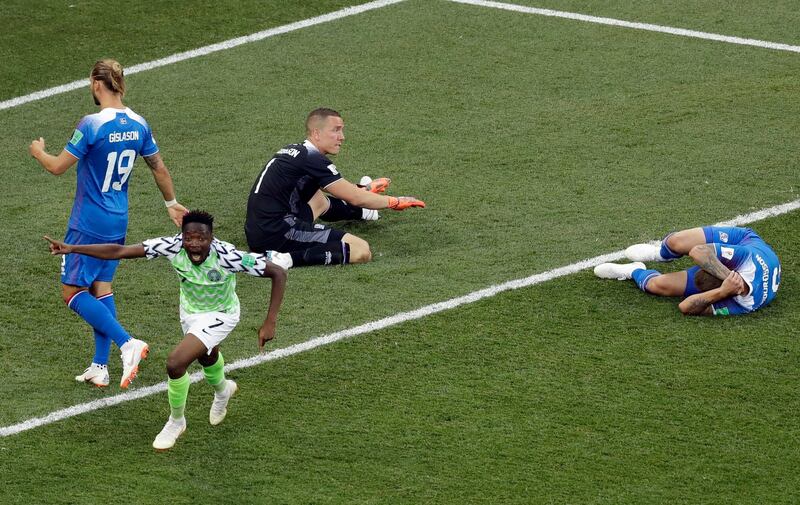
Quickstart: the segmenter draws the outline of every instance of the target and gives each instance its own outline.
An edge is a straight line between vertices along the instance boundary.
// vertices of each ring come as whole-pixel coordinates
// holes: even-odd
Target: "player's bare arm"
[[[161,192],[167,206],[167,210],[173,222],[180,228],[183,216],[188,210],[177,202],[172,179],[170,174],[159,153],[158,152],[152,155],[143,157],[145,161],[150,168],[157,186]]]
[[[32,141],[29,147],[29,152],[42,166],[45,170],[54,175],[61,175],[77,162],[77,158],[64,149],[57,157],[46,152],[45,140],[41,137]]]
[[[731,272],[728,268],[723,265],[716,256],[716,252],[714,246],[710,244],[702,244],[694,247],[690,250],[689,254],[696,264],[708,273],[721,280],[725,280]]]
[[[61,255],[73,253],[82,254],[102,259],[121,259],[140,258],[145,257],[145,251],[142,244],[131,245],[125,246],[117,244],[70,245],[53,239],[47,236],[43,236],[50,244],[50,250],[52,255]]]
[[[344,200],[349,204],[359,207],[378,210],[388,208],[396,210],[403,210],[410,207],[425,207],[425,203],[413,197],[406,196],[400,197],[394,197],[377,194],[366,191],[353,184],[345,179],[341,179],[325,187],[325,191],[337,198]]]
[[[268,312],[259,331],[259,351],[263,352],[263,348],[266,342],[274,339],[278,313],[284,296],[287,276],[286,271],[282,268],[270,262],[267,265],[264,271],[263,276],[271,279],[272,283]]]
[[[713,311],[711,305],[726,298],[745,292],[746,288],[744,281],[738,273],[731,271],[725,279],[720,287],[704,292],[693,295],[688,297],[679,304],[680,311],[686,315],[711,315]]]

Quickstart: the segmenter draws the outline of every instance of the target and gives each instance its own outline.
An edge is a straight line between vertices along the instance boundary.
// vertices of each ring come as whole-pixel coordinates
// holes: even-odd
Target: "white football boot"
[[[92,384],[98,387],[105,387],[109,385],[110,381],[107,365],[100,365],[93,363],[85,369],[84,373],[75,377],[75,381]]]
[[[120,349],[123,366],[123,373],[120,384],[121,388],[126,389],[137,375],[140,361],[148,356],[149,350],[148,344],[143,341],[133,338],[132,337],[129,341],[122,345]]]
[[[634,270],[646,268],[645,264],[640,262],[636,262],[628,264],[604,263],[599,265],[594,268],[594,273],[597,277],[605,279],[627,280],[632,278],[632,274]]]
[[[209,414],[209,421],[211,425],[217,425],[221,423],[226,416],[227,410],[227,405],[230,399],[238,390],[238,385],[232,380],[226,380],[226,387],[222,394],[215,392],[214,397]]]
[[[667,261],[660,254],[660,241],[657,245],[649,243],[636,244],[631,246],[626,249],[624,254],[629,260],[639,262],[648,262],[655,261],[662,262]]]
[[[159,451],[167,450],[173,447],[178,439],[186,430],[186,421],[184,416],[177,420],[170,417],[161,431],[156,437],[153,443],[153,448]]]

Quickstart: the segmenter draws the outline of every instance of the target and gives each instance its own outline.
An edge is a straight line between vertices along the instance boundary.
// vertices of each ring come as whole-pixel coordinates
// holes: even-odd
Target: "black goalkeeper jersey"
[[[307,140],[299,144],[290,144],[279,150],[260,172],[251,189],[248,200],[245,228],[247,236],[273,232],[278,229],[285,216],[292,214],[307,220],[308,212],[308,201],[318,189],[323,189],[342,178],[337,169],[330,159],[320,153],[312,143]]]

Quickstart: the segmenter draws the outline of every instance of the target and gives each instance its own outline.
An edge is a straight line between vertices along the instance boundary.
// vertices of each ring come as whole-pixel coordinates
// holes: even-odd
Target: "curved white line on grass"
[[[757,47],[770,49],[800,53],[800,46],[797,46],[754,39],[743,38],[652,24],[626,21],[612,18],[600,17],[575,13],[530,7],[493,1],[481,0],[449,0],[453,2],[493,8],[517,12],[562,18],[593,23],[664,33],[675,35]]]
[[[415,310],[401,313],[344,330],[315,338],[307,341],[261,355],[236,361],[225,366],[226,371],[230,371],[250,367],[297,354],[345,339],[421,318],[494,296],[505,291],[533,286],[592,267],[601,263],[619,260],[624,257],[623,250],[613,252],[587,259],[542,273],[496,285],[442,302],[425,306]],[[12,425],[0,428],[0,436],[5,437],[82,414],[166,391],[167,387],[166,381],[157,384],[128,392],[59,410],[42,417],[34,418]],[[791,202],[755,212],[738,216],[730,220],[717,223],[716,226],[740,226],[800,209],[800,199]],[[189,376],[192,384],[203,380],[203,372],[195,372]]]
[[[348,7],[326,14],[236,38],[176,54],[152,61],[131,66],[125,69],[125,74],[130,75],[216,52],[297,30],[373,10],[404,1],[405,0],[377,0],[360,5]],[[83,79],[15,98],[0,102],[0,110],[12,108],[17,106],[88,86],[88,79]]]

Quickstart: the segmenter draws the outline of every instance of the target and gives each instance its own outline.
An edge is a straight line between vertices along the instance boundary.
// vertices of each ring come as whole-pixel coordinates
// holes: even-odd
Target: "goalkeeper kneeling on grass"
[[[167,359],[168,395],[171,412],[170,418],[152,444],[157,451],[171,448],[186,428],[184,413],[190,382],[187,367],[196,360],[203,366],[205,378],[216,391],[208,419],[213,426],[219,424],[226,417],[228,401],[238,389],[237,383],[224,377],[224,359],[218,346],[235,327],[239,320],[240,306],[235,290],[235,273],[244,272],[254,276],[269,277],[272,283],[268,313],[258,333],[259,350],[263,350],[264,343],[274,338],[277,316],[284,295],[286,280],[286,266],[269,251],[264,254],[247,253],[237,250],[233,245],[216,239],[213,235],[213,217],[204,211],[191,211],[184,215],[181,234],[147,240],[140,244],[125,246],[116,244],[70,245],[45,237],[50,243],[51,254],[58,255],[77,253],[103,259],[152,258],[163,256],[168,258],[180,279],[180,317],[184,338],[172,351]]]

